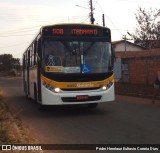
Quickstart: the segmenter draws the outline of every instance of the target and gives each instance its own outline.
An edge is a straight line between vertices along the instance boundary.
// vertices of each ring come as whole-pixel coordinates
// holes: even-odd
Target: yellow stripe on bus
[[[42,75],[41,74],[41,78],[43,82],[44,83],[50,85],[54,87],[67,89],[68,88],[92,88],[101,87],[107,85],[109,83],[114,81],[114,75],[113,75],[106,79],[101,81],[97,81],[83,82],[58,82],[50,79]]]

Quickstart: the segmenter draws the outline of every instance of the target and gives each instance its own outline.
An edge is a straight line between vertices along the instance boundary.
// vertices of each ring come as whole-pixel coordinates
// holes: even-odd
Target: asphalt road
[[[151,104],[151,100],[122,96],[116,96],[115,102],[112,102],[99,104],[98,108],[94,109],[89,109],[85,107],[52,107],[45,111],[39,111],[37,104],[32,101],[26,100],[22,88],[22,82],[20,78],[14,78],[10,79],[4,78],[0,78],[0,87],[3,91],[7,101],[10,107],[12,112],[16,113],[18,117],[22,120],[25,125],[29,126],[34,135],[44,144],[160,144],[160,102],[156,100],[156,104]]]

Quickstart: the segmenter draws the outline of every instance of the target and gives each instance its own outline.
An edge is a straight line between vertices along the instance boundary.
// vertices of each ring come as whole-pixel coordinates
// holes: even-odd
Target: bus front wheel
[[[93,104],[89,104],[88,107],[89,108],[96,108],[98,105],[98,103],[91,103]]]
[[[38,109],[41,111],[46,111],[47,110],[47,106],[43,105],[38,103]]]

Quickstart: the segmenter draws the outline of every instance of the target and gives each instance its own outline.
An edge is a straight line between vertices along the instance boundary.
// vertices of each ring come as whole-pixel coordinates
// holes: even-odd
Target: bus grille
[[[68,89],[64,88],[66,89],[62,88],[61,90],[66,91],[78,91],[91,90],[97,90],[101,88],[99,87],[95,87],[97,88],[76,88]]]
[[[75,97],[63,97],[61,98],[63,102],[83,102],[92,101],[96,101],[101,100],[101,97],[103,96],[89,96],[88,99],[78,99]]]

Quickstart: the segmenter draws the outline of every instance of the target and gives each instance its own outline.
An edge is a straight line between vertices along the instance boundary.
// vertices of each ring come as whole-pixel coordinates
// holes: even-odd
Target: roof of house
[[[142,49],[147,49],[143,47],[134,43],[127,41],[126,42],[127,43],[131,45],[138,47]],[[125,40],[121,40],[117,41],[113,41],[112,44],[113,46],[121,43],[125,43],[125,42]]]

